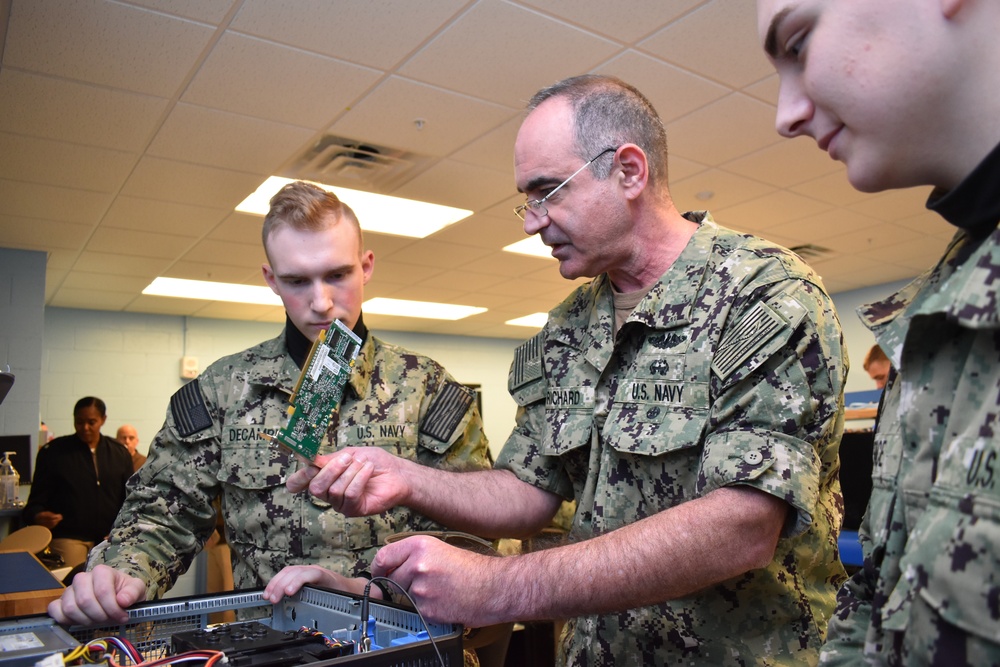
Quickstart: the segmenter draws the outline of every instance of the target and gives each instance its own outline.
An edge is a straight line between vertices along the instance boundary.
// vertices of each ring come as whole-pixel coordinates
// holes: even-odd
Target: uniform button
[[[760,464],[763,460],[762,454],[758,451],[749,451],[744,454],[743,459],[746,463],[752,465],[756,465]]]
[[[660,408],[654,407],[648,410],[646,414],[647,418],[651,420],[657,418],[660,413]]]

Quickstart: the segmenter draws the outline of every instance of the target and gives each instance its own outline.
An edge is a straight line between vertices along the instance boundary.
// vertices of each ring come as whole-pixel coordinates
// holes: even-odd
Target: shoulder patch
[[[424,418],[420,428],[421,432],[443,442],[447,442],[475,399],[472,390],[456,382],[448,382],[433,400]]]
[[[527,383],[542,378],[542,333],[541,331],[516,349],[510,372],[509,383],[509,389],[513,391]]]
[[[198,378],[186,384],[173,395],[170,400],[170,406],[176,428],[181,437],[187,437],[209,428],[213,423],[208,411],[200,386]]]
[[[720,343],[711,367],[720,378],[725,379],[742,363],[786,325],[785,320],[769,306],[762,301],[755,304],[726,334]]]

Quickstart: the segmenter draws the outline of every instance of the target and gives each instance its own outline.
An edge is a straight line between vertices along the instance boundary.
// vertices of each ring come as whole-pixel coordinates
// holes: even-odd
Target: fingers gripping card
[[[321,445],[331,419],[338,407],[362,344],[361,339],[337,319],[329,330],[322,331],[313,345],[290,400],[291,404],[288,409],[289,422],[273,437],[281,444],[310,460],[314,460]]]

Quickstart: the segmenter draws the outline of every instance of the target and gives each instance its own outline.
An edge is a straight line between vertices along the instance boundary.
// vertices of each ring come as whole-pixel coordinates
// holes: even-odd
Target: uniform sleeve
[[[418,459],[422,464],[457,471],[489,469],[492,464],[475,391],[458,382],[440,368],[437,377],[428,383],[429,391],[422,402],[419,435]]]
[[[827,638],[820,653],[820,665],[827,667],[848,667],[864,663],[862,656],[871,619],[871,601],[878,572],[873,568],[871,560],[866,558],[865,565],[847,580],[838,592],[835,611],[829,622]]]
[[[423,465],[458,472],[491,469],[492,461],[475,390],[456,381],[438,363],[424,358],[422,371],[425,394],[420,402],[418,444],[416,453],[417,461]],[[421,531],[440,530],[446,527],[405,507],[398,507],[391,510],[396,531],[407,530]]]
[[[542,350],[544,339],[544,330],[517,348],[509,371],[508,390],[518,406],[515,419],[515,426],[504,446],[496,463],[495,468],[512,471],[520,480],[569,500],[574,499],[574,489],[559,457],[547,457],[542,454],[541,445],[549,428],[545,419],[545,400],[547,385],[543,371]],[[568,437],[568,432],[561,435]]]
[[[221,429],[213,415],[213,382],[204,375],[182,387],[171,399],[165,423],[151,445],[148,461],[128,482],[126,499],[108,540],[95,547],[88,562],[88,570],[101,562],[147,582],[147,600],[156,599],[172,587],[178,577],[185,572],[214,529],[216,518],[211,502],[219,493],[218,473]]]
[[[785,528],[785,537],[803,533],[820,512],[826,525],[839,526],[838,508],[829,490],[836,483],[839,443],[842,427],[843,385],[847,365],[839,322],[831,300],[819,286],[805,280],[787,279],[759,289],[739,299],[726,324],[712,361],[712,402],[705,439],[699,494],[730,485],[748,485],[785,500],[796,511]]]

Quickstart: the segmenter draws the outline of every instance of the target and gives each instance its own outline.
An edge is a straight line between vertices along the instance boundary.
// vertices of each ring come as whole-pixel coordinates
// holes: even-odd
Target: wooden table
[[[0,552],[0,617],[5,617],[44,613],[49,602],[60,597],[65,588],[32,553],[25,551]]]

